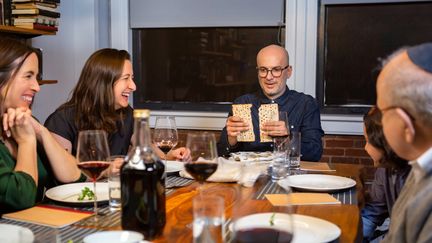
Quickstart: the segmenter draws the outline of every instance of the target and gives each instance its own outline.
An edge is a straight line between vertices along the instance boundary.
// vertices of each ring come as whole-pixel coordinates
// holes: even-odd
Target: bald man
[[[324,133],[321,127],[319,106],[316,101],[312,96],[289,89],[286,84],[286,80],[292,75],[292,68],[289,64],[289,55],[285,48],[275,45],[269,45],[260,50],[257,56],[257,68],[258,78],[261,89],[255,93],[243,95],[235,100],[233,104],[252,104],[251,111],[253,127],[248,127],[248,124],[239,117],[234,117],[231,109],[226,125],[222,131],[218,147],[219,155],[226,155],[232,152],[243,151],[273,151],[273,142],[260,142],[260,125],[265,132],[270,136],[274,137],[279,136],[286,136],[289,132],[284,124],[285,123],[271,122],[264,124],[259,124],[258,110],[261,104],[269,104],[274,103],[278,104],[279,111],[286,111],[288,115],[288,121],[290,126],[296,131],[301,131],[301,160],[314,161],[320,160],[322,153],[322,137]],[[253,129],[255,136],[255,142],[237,142],[237,136],[240,132]]]
[[[399,156],[410,161],[412,169],[400,194],[393,208],[389,232],[382,242],[432,242],[432,112],[432,43],[422,44],[398,52],[389,57],[377,79],[377,105],[382,113],[382,122],[384,134],[390,146]]]

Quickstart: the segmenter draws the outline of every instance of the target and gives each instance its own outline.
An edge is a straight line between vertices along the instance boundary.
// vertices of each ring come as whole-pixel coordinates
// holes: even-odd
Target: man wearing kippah
[[[432,43],[427,43],[399,51],[389,57],[377,80],[377,107],[382,111],[382,123],[385,137],[392,148],[400,157],[410,160],[412,170],[393,208],[389,231],[382,242],[432,242],[432,119]]]

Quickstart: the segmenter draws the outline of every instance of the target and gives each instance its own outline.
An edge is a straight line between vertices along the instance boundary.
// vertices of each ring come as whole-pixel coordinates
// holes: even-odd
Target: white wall
[[[83,0],[75,0],[71,1],[62,1],[59,7],[61,15],[58,34],[51,36],[43,36],[37,37],[32,40],[32,45],[43,49],[43,69],[44,79],[50,79],[58,80],[58,84],[41,85],[41,91],[37,94],[33,109],[33,114],[42,122],[60,105],[67,100],[69,94],[78,80],[81,69],[89,55],[95,51],[97,47],[97,25],[95,10],[95,1]]]

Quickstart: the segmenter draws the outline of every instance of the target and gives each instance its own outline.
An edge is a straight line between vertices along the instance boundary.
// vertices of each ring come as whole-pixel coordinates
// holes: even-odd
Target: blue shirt
[[[229,146],[226,127],[223,128],[218,146],[218,152],[221,157],[232,152],[245,151],[273,151],[273,142],[264,143],[260,142],[259,131],[259,119],[258,110],[261,104],[277,103],[280,111],[286,111],[288,115],[289,127],[293,126],[295,131],[301,131],[301,160],[310,161],[319,161],[323,152],[322,141],[322,137],[324,133],[321,127],[320,118],[320,112],[319,107],[316,101],[312,96],[292,90],[289,90],[287,86],[285,91],[281,96],[274,100],[267,98],[261,90],[255,93],[243,95],[235,100],[233,104],[252,104],[251,110],[251,114],[255,138],[255,142],[239,142],[234,146]],[[229,116],[233,114],[231,109]]]

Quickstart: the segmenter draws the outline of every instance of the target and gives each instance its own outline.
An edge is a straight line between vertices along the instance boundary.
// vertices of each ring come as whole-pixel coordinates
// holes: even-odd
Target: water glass
[[[208,242],[221,243],[224,241],[223,236],[225,235],[223,227],[224,221],[224,198],[220,196],[212,195],[199,195],[193,199],[193,243],[204,243]]]
[[[295,170],[299,169],[300,167],[301,147],[301,132],[297,131],[291,131],[290,135],[289,152],[289,165],[290,169]]]
[[[120,173],[120,169],[125,160],[125,156],[123,155],[115,155],[117,156],[112,156],[108,159],[112,162],[112,165],[110,169],[108,178],[109,192],[109,202],[110,210],[113,211],[117,211],[121,209],[121,192]]]

